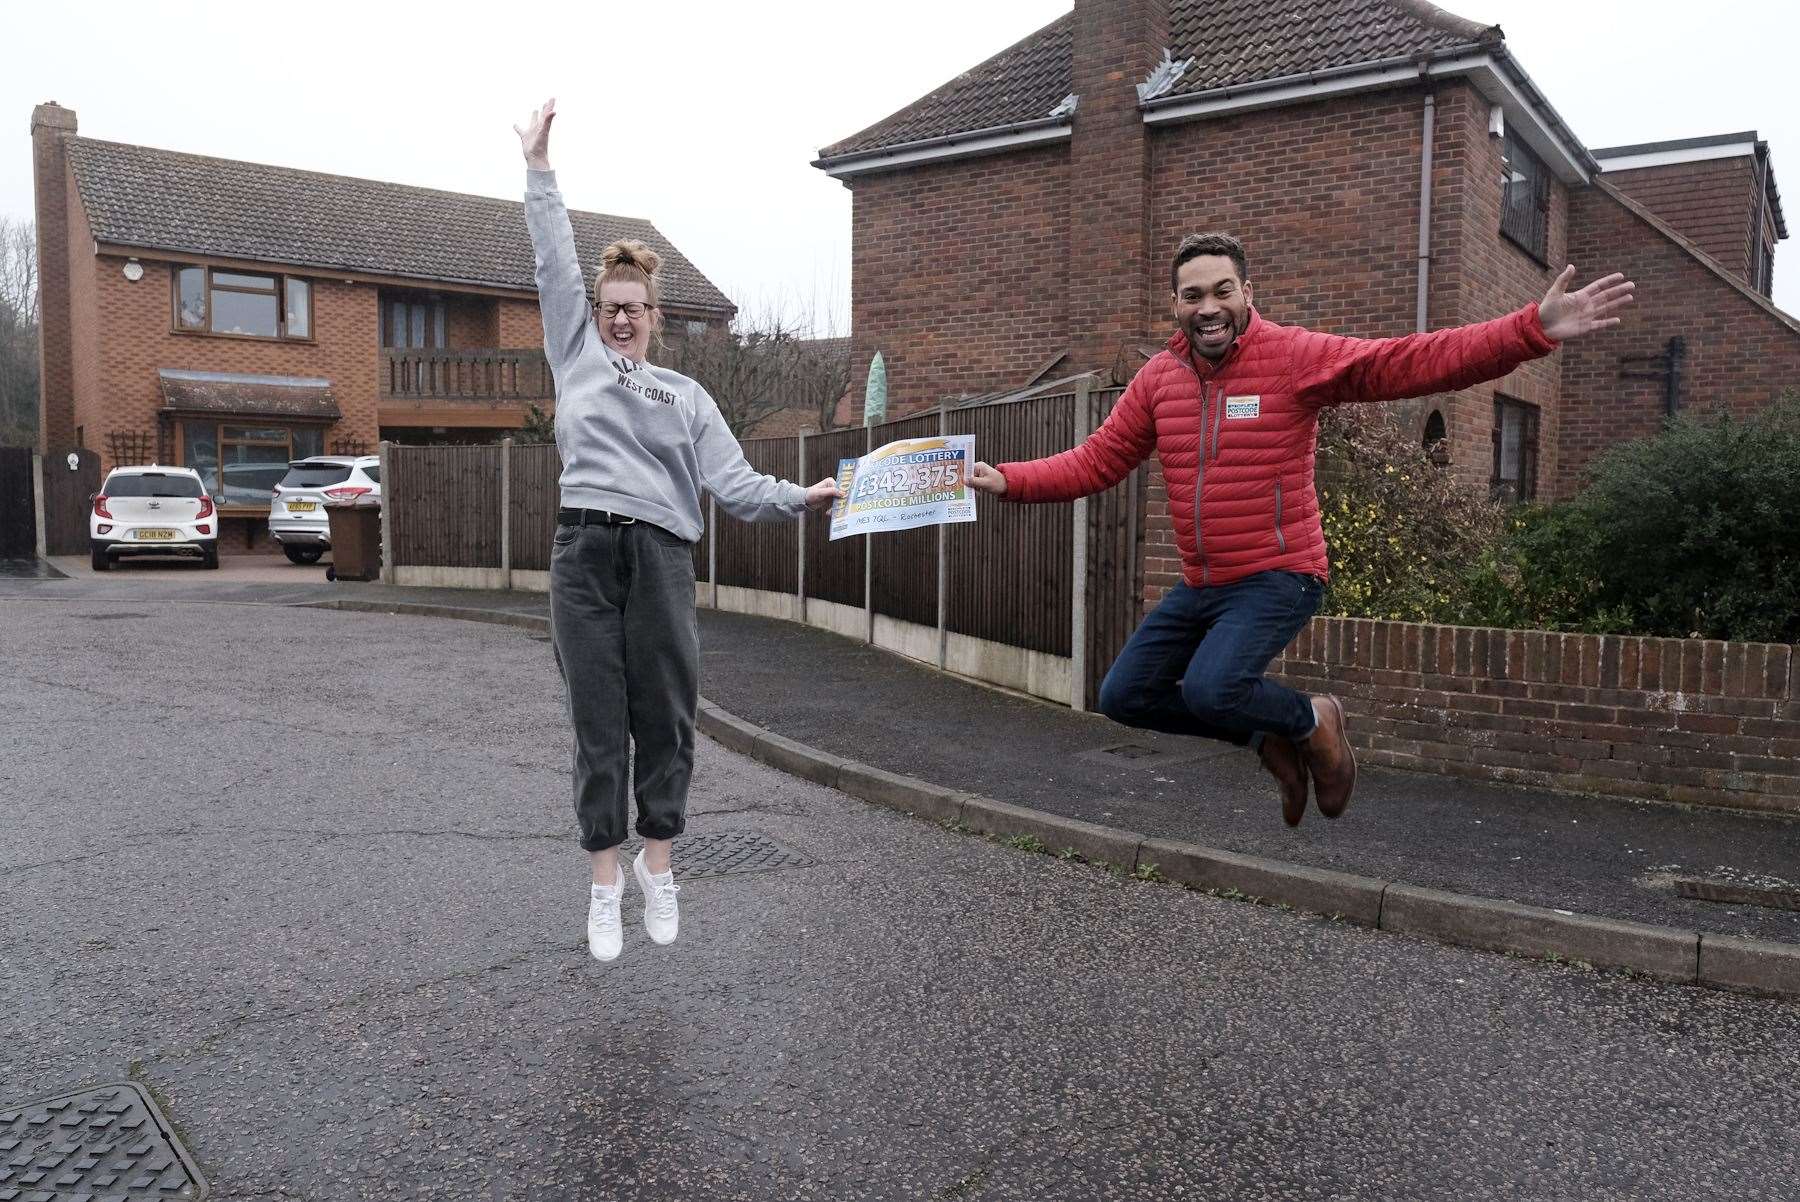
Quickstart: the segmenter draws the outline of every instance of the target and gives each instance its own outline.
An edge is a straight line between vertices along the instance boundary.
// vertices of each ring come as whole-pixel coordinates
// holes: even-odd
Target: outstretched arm
[[[748,521],[798,517],[802,506],[815,511],[825,511],[843,493],[834,476],[806,488],[757,471],[748,462],[711,397],[702,390],[697,399],[692,432],[704,486],[732,516]]]
[[[1155,439],[1154,425],[1147,401],[1147,385],[1139,386],[1145,377],[1141,372],[1133,381],[1100,428],[1074,448],[1056,455],[1032,461],[1008,463],[996,469],[983,462],[975,463],[968,482],[975,490],[1024,502],[1061,502],[1102,492],[1119,482],[1150,455]]]
[[[536,260],[536,276],[547,357],[554,371],[575,357],[590,325],[586,294],[571,226],[548,156],[549,129],[556,113],[553,97],[533,113],[524,126],[514,125],[528,169],[525,211]]]
[[[1526,361],[1549,354],[1563,341],[1619,324],[1618,312],[1633,299],[1634,285],[1615,272],[1573,293],[1566,291],[1576,269],[1571,265],[1560,274],[1542,300],[1493,321],[1389,339],[1356,339],[1316,333],[1307,333],[1299,347],[1295,391],[1302,400],[1315,405],[1392,400],[1460,389],[1503,376]]]

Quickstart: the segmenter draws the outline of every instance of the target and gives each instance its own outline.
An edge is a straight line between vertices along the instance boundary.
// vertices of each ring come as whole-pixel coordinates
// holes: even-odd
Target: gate
[[[35,490],[33,480],[33,453],[30,448],[0,447],[0,559],[35,558],[37,548]]]
[[[89,529],[90,497],[99,490],[101,482],[100,455],[92,449],[63,448],[46,455],[43,461],[42,478],[46,555],[80,555],[87,552],[89,545]]]

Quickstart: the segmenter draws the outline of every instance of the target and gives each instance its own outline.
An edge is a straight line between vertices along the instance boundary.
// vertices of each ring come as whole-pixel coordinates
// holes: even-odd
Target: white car
[[[208,494],[198,473],[188,468],[154,465],[115,468],[106,478],[99,493],[91,499],[90,528],[91,565],[95,571],[107,571],[116,558],[144,555],[177,555],[198,557],[207,569],[218,568],[216,499]]]
[[[293,461],[283,479],[274,489],[270,507],[269,528],[272,537],[281,544],[290,562],[307,565],[317,562],[330,545],[329,523],[324,506],[327,501],[347,501],[366,496],[381,499],[379,456],[320,456]]]

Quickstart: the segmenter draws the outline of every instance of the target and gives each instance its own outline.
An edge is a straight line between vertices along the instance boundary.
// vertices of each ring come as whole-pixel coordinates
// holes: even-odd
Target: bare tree
[[[714,328],[670,340],[662,356],[667,366],[699,383],[714,398],[734,437],[742,437],[743,432],[787,405],[783,385],[786,364],[796,337],[794,330],[777,323],[772,327],[754,328],[741,333],[736,329]]]
[[[828,431],[837,426],[840,407],[852,379],[851,340],[848,336],[806,340],[797,344],[791,390],[797,405],[808,409],[816,416],[819,431]]]
[[[36,440],[39,364],[38,344],[39,324],[36,237],[33,223],[0,216],[0,443],[28,445]]]

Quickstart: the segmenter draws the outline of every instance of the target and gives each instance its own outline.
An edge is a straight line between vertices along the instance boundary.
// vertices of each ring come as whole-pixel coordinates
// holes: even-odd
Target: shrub
[[[1350,408],[1328,411],[1320,420],[1318,484],[1323,526],[1331,558],[1331,581],[1321,613],[1426,622],[1451,620],[1464,609],[1469,566],[1481,560],[1501,537],[1507,511],[1457,480],[1448,468],[1439,466],[1411,436],[1380,411]]]
[[[1517,514],[1505,542],[1478,560],[1465,591],[1464,620],[1546,628],[1788,643],[1800,638],[1800,397],[1790,397],[1753,417],[1682,415],[1657,437],[1614,447],[1595,463],[1586,489],[1565,505]]]

